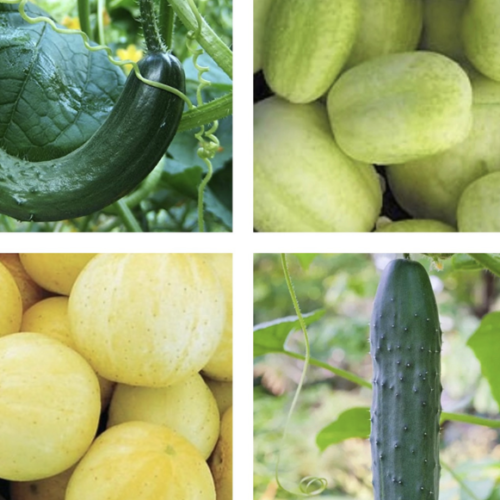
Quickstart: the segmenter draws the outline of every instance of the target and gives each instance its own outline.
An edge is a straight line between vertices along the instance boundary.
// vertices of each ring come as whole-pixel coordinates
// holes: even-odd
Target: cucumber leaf
[[[53,159],[67,154],[86,142],[105,120],[121,92],[125,81],[123,71],[110,63],[104,51],[90,52],[84,45],[81,37],[75,34],[65,35],[57,33],[46,23],[30,24],[25,22],[17,11],[18,5],[0,4],[0,69],[0,147],[11,155],[34,161]],[[30,17],[50,15],[32,4],[28,3],[25,10]]]
[[[488,381],[494,398],[500,407],[500,372],[498,369],[498,361],[500,358],[500,312],[493,312],[483,317],[480,325],[467,341],[467,345],[472,349],[481,366],[482,374]]]
[[[268,353],[277,352],[284,352],[286,340],[291,332],[300,329],[299,321],[297,316],[290,316],[260,324],[254,327],[254,356],[260,356]],[[312,323],[320,319],[324,314],[325,310],[319,310],[303,315],[304,321],[307,327]]]
[[[340,414],[338,418],[319,432],[316,437],[316,443],[321,452],[329,446],[351,438],[368,438],[370,434],[370,409],[367,407],[358,407],[347,410]]]

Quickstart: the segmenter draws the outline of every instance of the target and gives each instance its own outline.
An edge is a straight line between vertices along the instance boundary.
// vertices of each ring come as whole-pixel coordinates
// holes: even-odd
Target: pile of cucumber
[[[254,74],[262,70],[265,81],[273,95],[257,103],[254,108],[254,225],[258,231],[323,232],[350,231],[500,231],[500,140],[500,51],[500,2],[495,0],[334,0],[254,0]],[[389,191],[409,218],[402,223],[381,219],[384,191]]]

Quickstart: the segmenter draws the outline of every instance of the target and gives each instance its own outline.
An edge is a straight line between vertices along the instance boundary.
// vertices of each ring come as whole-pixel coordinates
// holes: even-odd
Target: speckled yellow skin
[[[220,415],[222,415],[228,408],[232,406],[232,401],[233,387],[232,382],[222,382],[210,379],[211,378],[205,378],[206,383],[212,392],[216,400],[218,407]]]
[[[212,477],[205,461],[193,445],[170,429],[155,424],[140,422],[129,422],[110,428],[98,437],[86,455],[78,465],[69,483],[65,500],[171,500],[175,499],[190,500],[216,500],[215,491]]]
[[[253,35],[254,39],[253,48],[253,52],[254,56],[253,61],[253,69],[254,73],[258,72],[262,68],[262,64],[264,45],[264,40],[266,21],[267,23],[268,12],[273,0],[253,0]]]
[[[73,467],[59,474],[42,480],[25,482],[10,482],[10,490],[11,500],[65,500],[65,494],[66,488],[74,468]]]
[[[96,432],[100,410],[99,387],[95,373],[81,356],[63,344],[47,336],[35,333],[19,333],[0,338],[0,443],[0,478],[21,481],[41,479],[60,473],[73,465],[84,455]]]
[[[207,459],[213,450],[218,439],[220,427],[220,416],[214,396],[200,375],[196,374],[187,379],[166,388],[156,388],[136,387],[118,384],[114,392],[109,411],[108,427],[129,421],[143,421],[163,425],[179,433],[195,446],[203,457]]]
[[[211,470],[214,478],[217,495],[217,500],[232,500],[232,496],[233,462],[232,457],[233,453],[232,438],[233,426],[232,428],[233,415],[232,406],[223,415],[221,423],[221,432],[220,437],[213,454],[209,461]]]
[[[496,0],[469,0],[463,15],[462,33],[462,37],[466,55],[469,60],[479,71],[493,80],[500,81],[500,47],[498,41],[498,35],[500,31],[500,3]]]
[[[334,136],[339,146],[346,154],[358,160],[382,165],[403,163],[445,151],[464,140],[470,131],[472,120],[472,92],[469,78],[456,62],[439,54],[422,51],[387,55],[363,63],[343,73],[328,94],[328,112]]]
[[[14,279],[6,267],[0,263],[0,336],[7,335],[13,333],[18,332],[21,324],[22,312],[22,301],[19,289],[18,288]]]
[[[90,254],[66,253],[60,254],[54,253],[50,254],[34,253],[19,255],[24,268],[34,281],[47,290],[64,295],[69,295],[71,288],[77,277],[84,267],[96,254]]]
[[[21,295],[23,306],[23,311],[27,309],[37,302],[48,296],[49,292],[42,288],[36,283],[32,279],[26,272],[20,261],[19,254],[12,253],[10,254],[0,254],[0,262],[8,269],[15,281],[19,289]]]
[[[417,47],[422,27],[423,9],[422,0],[408,0],[404,1],[398,0],[360,0],[360,9],[361,17],[356,39],[348,60],[346,64],[347,69],[367,60],[390,53],[411,51]]]
[[[275,93],[294,103],[306,103],[314,101],[326,93],[339,74],[347,59],[352,48],[358,30],[360,9],[358,0],[279,0],[274,0],[269,11],[264,40],[264,53],[263,68],[266,81]]]
[[[391,189],[398,203],[409,213],[418,218],[438,219],[456,227],[456,213],[459,199],[465,188],[475,180],[489,173],[500,169],[500,96],[500,84],[482,76],[475,76],[472,81],[473,95],[473,124],[470,134],[463,142],[443,153],[404,164],[388,167],[386,171]]]
[[[233,263],[232,254],[202,254],[212,265],[214,270],[224,290],[226,315],[224,323],[224,328],[222,337],[215,352],[207,363],[203,368],[203,374],[216,380],[225,381],[232,381],[233,373],[233,306],[232,267]]]
[[[106,379],[130,385],[161,387],[171,385],[199,372],[214,353],[221,338],[225,316],[225,297],[219,281],[212,268],[204,259],[193,254],[101,254],[90,262],[75,283],[69,302],[69,313],[72,337],[78,350],[90,363],[98,373]]]
[[[390,223],[379,228],[377,228],[376,232],[457,232],[453,227],[438,221],[432,220],[412,219],[410,220],[406,220]]]
[[[291,104],[277,97],[272,97],[258,103],[254,108],[254,227],[261,232],[328,232],[341,231],[354,232],[371,230],[379,214],[382,202],[382,194],[378,177],[373,167],[353,160],[345,155],[337,146],[331,132],[325,108],[319,103],[303,105]]]
[[[496,172],[487,175],[475,181],[466,188],[460,199],[457,210],[457,214],[458,228],[460,232],[500,232],[500,172]]]
[[[61,296],[59,297],[51,297],[38,302],[26,311],[24,312],[21,325],[21,330],[35,332],[45,334],[58,340],[74,350],[77,350],[73,340],[70,334],[70,327],[68,315],[68,297]],[[113,390],[115,383],[97,375],[100,388],[101,400],[101,410],[104,411],[108,406]]]

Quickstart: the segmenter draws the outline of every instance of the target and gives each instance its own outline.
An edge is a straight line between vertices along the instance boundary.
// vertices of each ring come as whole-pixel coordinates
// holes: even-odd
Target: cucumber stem
[[[480,254],[474,253],[469,253],[470,257],[471,257],[485,268],[497,276],[500,276],[500,262],[489,254],[485,253]]]
[[[146,44],[148,51],[152,53],[167,52],[160,34],[153,0],[139,0],[139,4],[141,16],[141,23]]]
[[[125,226],[129,232],[142,232],[142,229],[140,225],[130,209],[127,205],[123,198],[115,202],[115,206]]]
[[[168,0],[173,9],[181,21],[189,31],[196,32],[196,37],[198,42],[224,72],[232,79],[232,51],[218,36],[206,22],[203,18],[201,28],[198,34],[198,20],[195,11],[196,7],[192,1],[180,0]]]
[[[167,49],[172,51],[173,45],[173,39],[174,25],[175,13],[170,4],[164,0],[160,2],[159,23],[159,30]]]
[[[81,30],[92,40],[92,32],[90,20],[90,0],[78,0],[78,13],[80,24]]]

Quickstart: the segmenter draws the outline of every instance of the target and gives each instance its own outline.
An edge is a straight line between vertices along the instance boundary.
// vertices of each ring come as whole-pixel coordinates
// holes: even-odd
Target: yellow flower
[[[139,61],[143,56],[143,50],[136,47],[135,44],[129,44],[126,49],[117,49],[117,56],[122,60],[131,60],[135,62]],[[131,64],[124,67],[126,74],[128,74],[132,68]]]
[[[70,29],[80,30],[80,22],[78,18],[77,17],[73,18],[66,15],[63,19],[61,23],[63,25]]]

